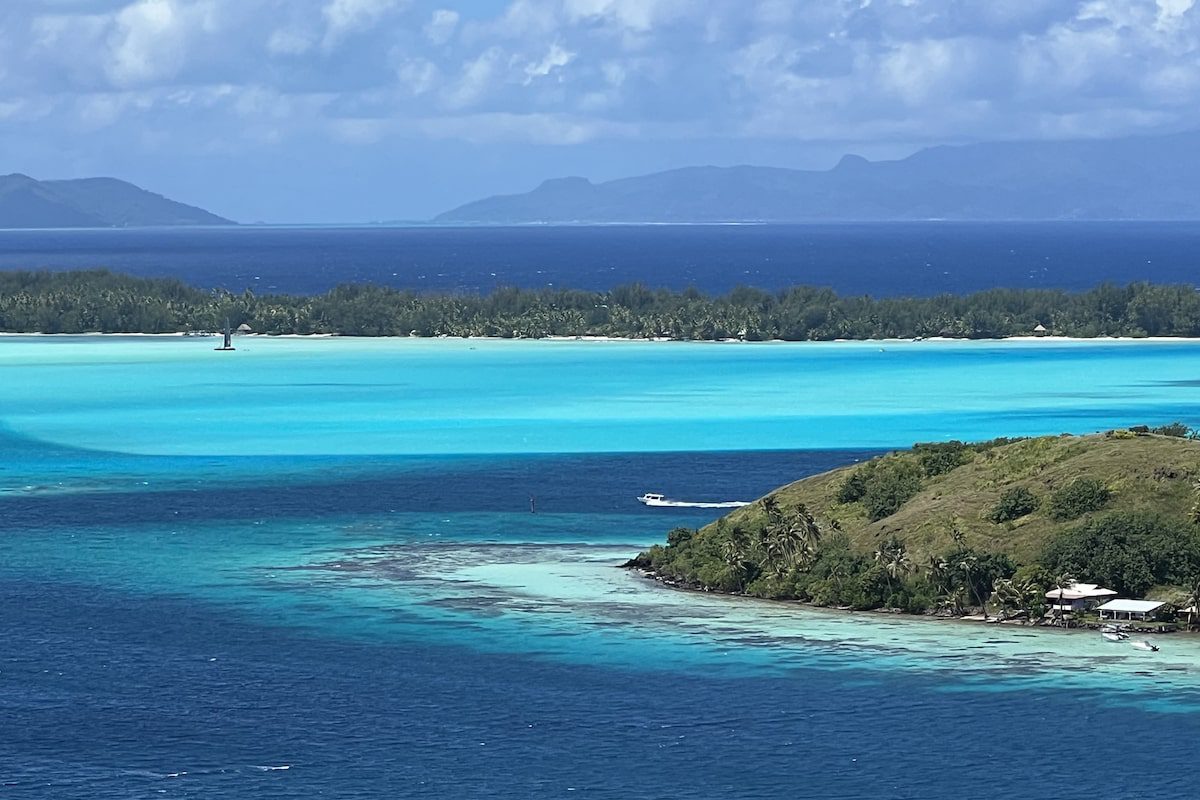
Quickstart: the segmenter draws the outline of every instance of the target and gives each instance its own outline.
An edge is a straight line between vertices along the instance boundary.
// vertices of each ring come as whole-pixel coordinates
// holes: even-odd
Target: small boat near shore
[[[1150,652],[1158,652],[1160,648],[1147,640],[1140,640],[1132,643],[1133,647],[1140,650]]]
[[[1105,640],[1115,642],[1123,641],[1129,638],[1129,633],[1120,626],[1111,625],[1106,625],[1101,628],[1101,635]]]
[[[748,501],[697,502],[670,499],[659,493],[648,493],[635,498],[640,502],[649,507],[698,508],[735,508],[749,505]]]

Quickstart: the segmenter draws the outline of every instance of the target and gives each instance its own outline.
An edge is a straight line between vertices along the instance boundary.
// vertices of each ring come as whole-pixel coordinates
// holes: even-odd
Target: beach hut
[[[1045,336],[1048,332],[1047,328],[1043,325],[1039,323],[1034,327],[1033,331],[1034,335],[1039,336]]]
[[[1120,621],[1147,621],[1155,619],[1170,609],[1165,601],[1143,600],[1115,599],[1101,605],[1098,609],[1101,620]]]
[[[244,334],[253,333],[253,328],[246,323],[242,323],[236,329],[238,334]]]
[[[1045,593],[1045,598],[1051,602],[1050,610],[1062,613],[1084,611],[1092,608],[1101,603],[1114,597],[1118,593],[1114,590],[1101,587],[1095,584],[1074,583],[1061,589],[1055,587]]]

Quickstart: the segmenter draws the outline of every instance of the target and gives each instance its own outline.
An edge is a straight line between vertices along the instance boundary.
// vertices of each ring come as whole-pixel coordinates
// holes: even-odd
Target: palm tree
[[[794,551],[797,557],[797,563],[806,566],[810,565],[816,558],[818,546],[822,537],[820,526],[804,504],[799,504],[789,526],[797,545]]]
[[[1056,610],[1057,621],[1066,628],[1067,624],[1063,610],[1065,590],[1076,583],[1075,577],[1068,572],[1064,571],[1054,577],[1053,582],[1054,586],[1058,589],[1058,602]]]
[[[768,524],[778,522],[782,516],[782,511],[777,498],[773,495],[767,495],[760,499],[759,504],[762,510],[766,515],[768,519]]]
[[[982,610],[984,618],[988,620],[988,612],[978,580],[981,577],[979,573],[979,562],[977,557],[969,551],[964,549],[957,554],[953,566],[964,587],[972,598],[977,601]]]
[[[1040,586],[1032,578],[1027,578],[1020,581],[1013,579],[1004,579],[996,581],[996,590],[1001,591],[1002,584],[1005,588],[1003,590],[1007,595],[1015,608],[1026,613],[1027,617],[1032,618],[1033,607],[1040,601],[1044,599],[1044,588]]]
[[[747,562],[747,553],[745,533],[740,527],[735,526],[726,540],[722,543],[721,550],[722,558],[726,565],[730,575],[734,580],[739,591],[743,587],[749,572],[749,566]]]
[[[912,568],[912,563],[907,554],[906,545],[893,534],[889,539],[884,541],[874,553],[874,560],[883,567],[888,581],[889,595],[893,589],[892,580],[901,580]]]
[[[1197,615],[1200,610],[1200,572],[1192,577],[1190,583],[1190,590],[1189,595],[1186,601],[1189,609],[1188,616],[1188,625],[1189,629],[1194,626]]]
[[[929,556],[925,569],[927,577],[934,587],[943,592],[949,587],[949,563],[942,557],[935,555]]]

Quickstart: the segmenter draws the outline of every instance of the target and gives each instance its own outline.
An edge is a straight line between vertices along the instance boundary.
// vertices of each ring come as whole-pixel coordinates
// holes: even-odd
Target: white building
[[[1144,600],[1115,599],[1098,607],[1101,620],[1107,620],[1146,621],[1151,620],[1168,605],[1164,601]]]
[[[1113,597],[1118,593],[1114,590],[1107,589],[1094,584],[1075,583],[1061,588],[1055,587],[1045,593],[1045,598],[1051,602],[1050,610],[1062,613],[1085,611]]]

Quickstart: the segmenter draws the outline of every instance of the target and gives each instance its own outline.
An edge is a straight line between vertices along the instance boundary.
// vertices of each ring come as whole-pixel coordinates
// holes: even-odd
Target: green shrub
[[[997,524],[1017,519],[1031,513],[1037,509],[1040,503],[1039,498],[1026,487],[1019,486],[1011,488],[1003,493],[989,515],[989,519]]]
[[[861,500],[866,491],[866,478],[865,473],[871,465],[867,465],[853,471],[842,484],[836,497],[839,503],[852,503]]]
[[[668,533],[667,538],[668,546],[677,547],[691,540],[695,534],[694,530],[683,527],[677,527]]]
[[[1099,481],[1091,478],[1079,477],[1054,492],[1050,499],[1050,510],[1053,517],[1060,520],[1071,520],[1104,507],[1110,498],[1111,492]]]
[[[1182,422],[1174,422],[1166,425],[1150,428],[1148,432],[1165,436],[1183,438],[1197,438],[1197,432]]]
[[[907,458],[889,457],[866,463],[851,473],[839,489],[837,498],[840,503],[861,502],[872,522],[894,514],[909,499],[920,491],[923,474],[923,470]]]
[[[950,442],[918,443],[913,448],[920,466],[927,477],[935,477],[949,472],[957,467],[969,462],[973,454],[972,448],[960,441],[955,440]]]
[[[922,475],[920,469],[909,461],[899,460],[885,460],[875,464],[875,468],[867,480],[862,502],[870,520],[875,521],[892,515],[906,502],[920,491]]]

